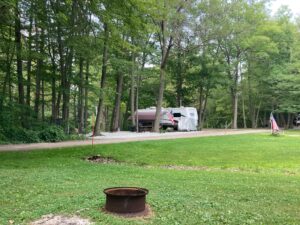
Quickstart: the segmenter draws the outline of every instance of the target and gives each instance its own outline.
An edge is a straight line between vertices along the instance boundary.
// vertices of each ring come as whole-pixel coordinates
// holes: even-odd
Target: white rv
[[[181,107],[177,108],[168,108],[167,110],[173,115],[174,119],[174,120],[178,122],[177,129],[177,130],[182,131],[195,131],[197,130],[198,122],[198,114],[196,108],[192,107]]]

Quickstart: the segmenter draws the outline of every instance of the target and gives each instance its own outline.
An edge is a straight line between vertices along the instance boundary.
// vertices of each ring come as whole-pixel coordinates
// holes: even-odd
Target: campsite
[[[300,224],[300,2],[291,0],[55,0],[0,0],[0,225],[135,225],[147,224],[160,225],[279,224]]]

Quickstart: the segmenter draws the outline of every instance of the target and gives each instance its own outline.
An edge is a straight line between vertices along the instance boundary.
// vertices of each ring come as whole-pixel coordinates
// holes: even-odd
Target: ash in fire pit
[[[148,194],[148,190],[144,188],[132,187],[115,187],[111,188],[108,188],[103,191],[106,195],[106,199],[105,210],[109,212],[120,214],[126,214],[126,216],[130,217],[130,214],[135,215],[133,214],[137,214],[137,216],[142,216],[146,214],[148,214],[149,208],[146,204],[146,195]]]
[[[105,164],[110,163],[116,163],[117,161],[110,157],[105,157],[98,155],[94,155],[96,156],[91,156],[86,158],[87,161],[97,163],[101,163]]]

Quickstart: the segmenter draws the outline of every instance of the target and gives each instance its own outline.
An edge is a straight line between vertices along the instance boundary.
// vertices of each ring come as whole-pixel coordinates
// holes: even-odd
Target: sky
[[[274,14],[281,5],[287,5],[292,11],[294,16],[297,16],[295,15],[300,14],[300,0],[274,0],[271,4],[272,13]]]

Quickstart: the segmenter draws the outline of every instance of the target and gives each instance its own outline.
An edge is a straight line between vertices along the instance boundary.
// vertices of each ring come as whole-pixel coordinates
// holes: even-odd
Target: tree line
[[[250,127],[254,128],[267,126],[270,112],[274,111],[281,125],[287,127],[292,126],[293,119],[299,111],[299,72],[300,60],[299,37],[300,19],[292,16],[291,11],[286,7],[281,7],[275,15],[271,15],[265,0],[200,0],[152,0],[148,1],[138,0],[119,1],[115,0],[70,0],[66,1],[50,0],[5,0],[0,2],[0,103],[1,131],[9,127],[18,127],[28,130],[42,129],[50,124],[61,126],[65,133],[89,133],[95,123],[95,136],[106,130],[115,131],[135,126],[136,121],[128,121],[129,115],[134,116],[135,109],[156,106],[156,117],[154,131],[159,131],[159,115],[162,107],[193,106],[197,108],[199,116],[199,129],[206,127]]]

